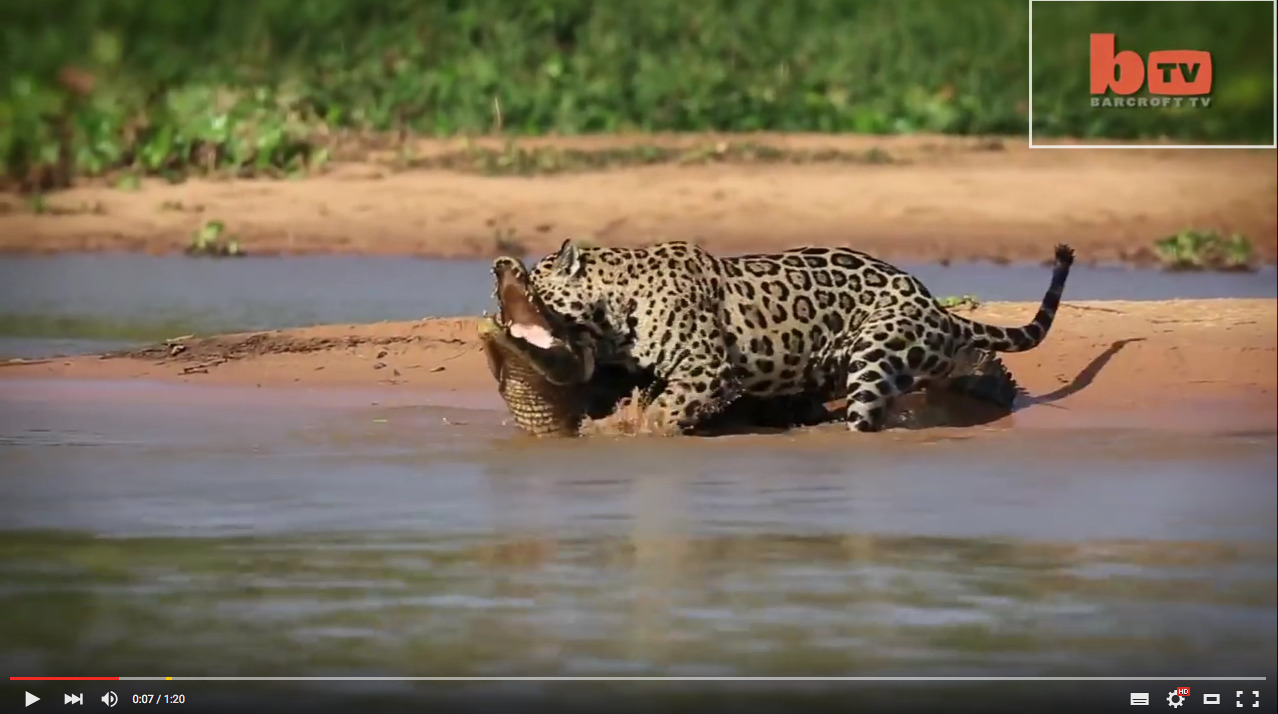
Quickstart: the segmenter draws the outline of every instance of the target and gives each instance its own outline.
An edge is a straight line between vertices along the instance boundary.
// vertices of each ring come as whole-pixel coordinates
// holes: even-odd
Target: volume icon
[[[118,702],[118,697],[114,691],[109,691],[101,697],[101,701],[109,707],[114,707]]]

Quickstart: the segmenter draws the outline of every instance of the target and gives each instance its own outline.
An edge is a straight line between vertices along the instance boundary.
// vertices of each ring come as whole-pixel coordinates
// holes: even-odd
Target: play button
[[[25,706],[28,707],[40,700],[40,698],[34,695],[29,692],[25,692]]]

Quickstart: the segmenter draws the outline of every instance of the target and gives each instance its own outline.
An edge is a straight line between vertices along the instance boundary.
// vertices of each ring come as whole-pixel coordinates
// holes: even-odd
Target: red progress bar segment
[[[118,681],[121,677],[11,677],[10,681]]]

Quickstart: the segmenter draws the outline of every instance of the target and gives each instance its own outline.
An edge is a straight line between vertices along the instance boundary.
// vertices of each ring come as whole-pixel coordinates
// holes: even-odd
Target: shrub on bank
[[[1028,4],[1023,0],[736,0],[600,2],[593,0],[256,0],[250,3],[221,0],[16,0],[0,4],[0,149],[6,178],[32,187],[61,185],[77,174],[98,175],[125,167],[160,176],[215,169],[246,173],[302,171],[322,160],[335,137],[349,132],[429,135],[697,131],[1024,134],[1027,114]],[[1035,118],[1040,134],[1122,138],[1164,134],[1180,140],[1269,141],[1271,100],[1269,8],[1265,3],[1096,3],[1036,3]],[[1216,77],[1232,110],[1169,115],[1136,111],[1098,112],[1087,107],[1086,33],[1106,29],[1133,32],[1132,50],[1208,46],[1216,53]],[[1242,37],[1238,13],[1259,12]]]

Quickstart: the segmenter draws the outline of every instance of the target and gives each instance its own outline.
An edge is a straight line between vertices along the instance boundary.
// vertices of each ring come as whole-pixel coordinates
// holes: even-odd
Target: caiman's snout
[[[554,346],[555,340],[551,327],[538,308],[533,304],[528,292],[528,274],[521,262],[514,258],[500,257],[494,261],[492,269],[496,280],[496,297],[501,307],[498,320],[500,325],[508,331],[511,336],[521,339],[541,349],[550,349]]]

